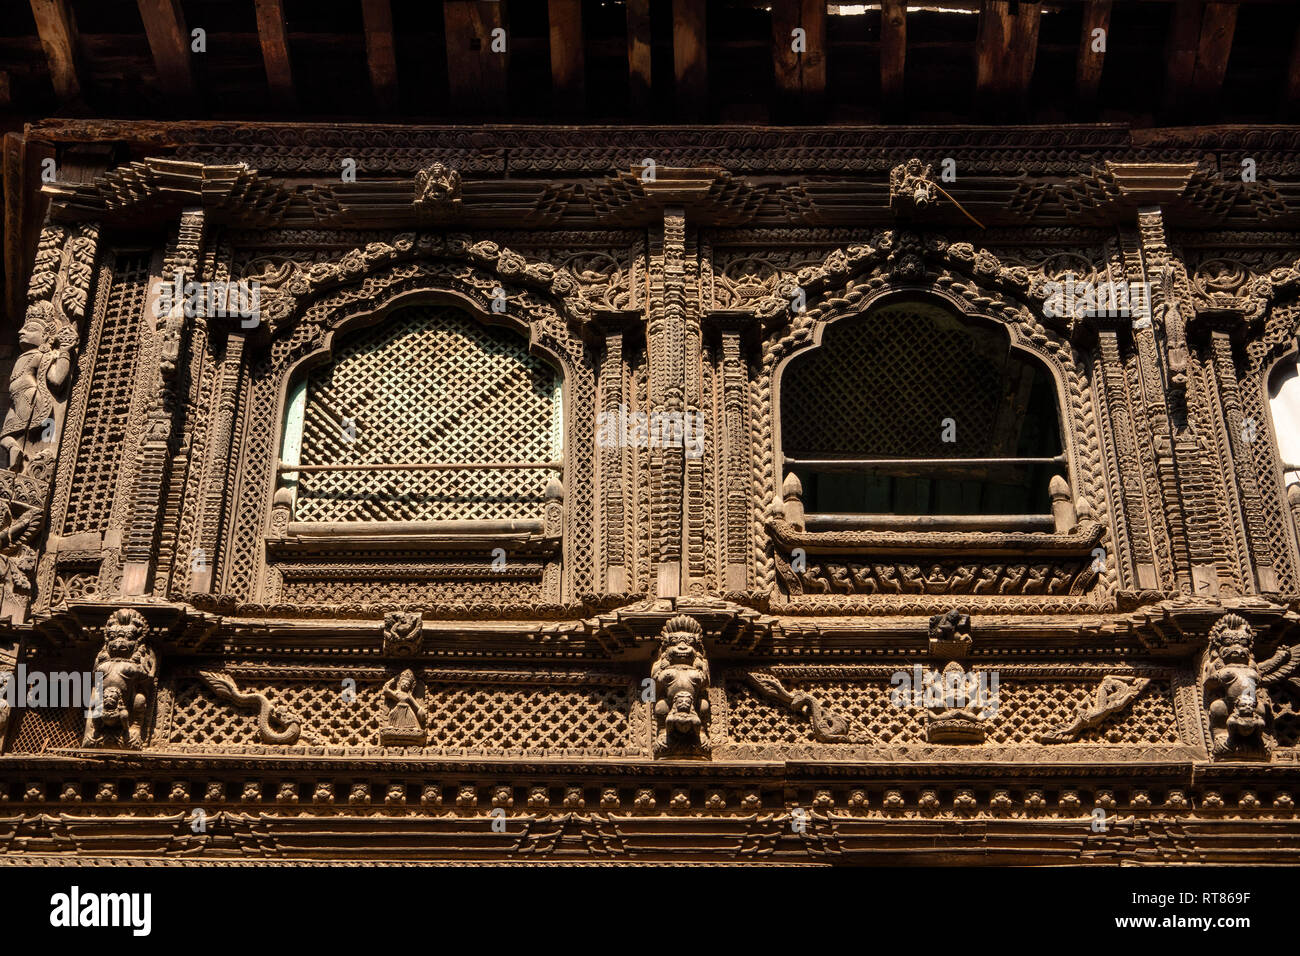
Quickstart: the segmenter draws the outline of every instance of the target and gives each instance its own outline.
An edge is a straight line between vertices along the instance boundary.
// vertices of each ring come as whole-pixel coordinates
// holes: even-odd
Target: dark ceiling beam
[[[1076,101],[1081,108],[1091,110],[1095,108],[1100,87],[1105,57],[1105,48],[1109,40],[1109,23],[1112,4],[1111,0],[1089,0],[1084,7],[1076,73]],[[1100,43],[1096,34],[1098,30],[1102,31]]]
[[[81,88],[76,65],[76,30],[66,0],[29,0],[40,40],[47,60],[50,77],[56,94],[61,102],[68,104],[77,103],[81,98]]]
[[[777,116],[782,120],[816,118],[823,110],[826,82],[826,44],[825,3],[820,0],[771,0],[773,59]],[[795,30],[803,30],[802,36],[797,35]]]
[[[649,112],[651,102],[652,74],[650,0],[626,0],[627,40],[627,51],[629,74],[629,89],[630,107],[635,114],[643,115]]]
[[[152,54],[156,72],[164,95],[174,102],[183,103],[193,98],[195,89],[191,65],[191,37],[187,28],[179,0],[136,0]]]
[[[907,7],[907,0],[883,0],[882,6],[880,59],[881,97],[882,112],[889,117],[901,116],[905,107],[905,71]]]
[[[501,115],[507,112],[508,69],[511,40],[503,33],[496,35],[505,38],[505,50],[493,50],[493,30],[507,30],[505,3],[482,0],[445,0],[443,7],[449,90],[452,111],[460,113],[484,113],[490,115]]]
[[[259,38],[271,101],[277,109],[292,110],[296,108],[297,100],[293,82],[287,40],[287,31],[282,0],[256,0],[256,15]]]
[[[1202,19],[1195,69],[1192,85],[1194,95],[1201,100],[1216,101],[1223,84],[1235,32],[1238,8],[1236,3],[1220,2],[1206,3]]]
[[[398,105],[398,81],[391,5],[390,0],[362,0],[363,21],[367,59],[373,93],[378,108],[384,112],[395,112]]]
[[[1023,110],[1036,59],[1041,9],[1035,2],[1017,2],[1014,12],[1010,0],[984,0],[980,9],[976,51],[976,89],[978,102],[984,110]]]
[[[1297,24],[1292,44],[1287,76],[1287,81],[1283,96],[1283,110],[1285,117],[1293,120],[1300,116],[1300,24]]]
[[[678,118],[685,121],[699,121],[708,115],[708,90],[707,42],[705,5],[697,0],[672,0],[673,19],[675,95]]]
[[[558,113],[581,113],[585,108],[585,74],[584,41],[581,0],[548,0],[548,9],[553,106]]]

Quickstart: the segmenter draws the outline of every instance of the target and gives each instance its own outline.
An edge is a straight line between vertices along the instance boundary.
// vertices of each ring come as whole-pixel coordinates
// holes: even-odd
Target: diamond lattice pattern
[[[486,326],[455,308],[420,307],[402,310],[378,326],[363,331],[342,345],[334,362],[309,374],[300,460],[303,464],[406,464],[426,462],[491,463],[552,461],[561,458],[560,377],[548,364],[528,352],[527,341],[514,331]],[[357,521],[540,518],[549,472],[543,469],[497,470],[301,472],[295,518],[300,521]]]

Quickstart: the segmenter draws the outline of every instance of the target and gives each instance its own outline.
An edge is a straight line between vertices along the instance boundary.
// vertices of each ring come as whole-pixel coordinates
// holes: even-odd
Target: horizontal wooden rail
[[[314,465],[292,464],[281,461],[276,466],[277,473],[345,471],[433,471],[456,470],[562,470],[563,463],[559,461],[537,462],[471,463],[399,463],[312,464]]]
[[[1056,529],[1052,515],[936,515],[808,513],[804,519],[807,531],[830,530],[964,531],[998,531],[1051,532]]]

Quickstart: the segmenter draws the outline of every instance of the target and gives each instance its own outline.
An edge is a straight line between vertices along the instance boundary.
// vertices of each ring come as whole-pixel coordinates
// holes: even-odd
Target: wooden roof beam
[[[773,0],[771,9],[774,74],[778,115],[785,119],[815,119],[823,110],[826,81],[826,32],[824,0]]]
[[[191,36],[187,28],[179,0],[136,0],[151,50],[158,78],[165,95],[174,102],[185,103],[193,98],[195,89],[190,59]]]
[[[297,99],[293,82],[287,40],[287,31],[282,0],[256,0],[257,26],[271,101],[278,109],[291,110],[296,109]]]
[[[1300,24],[1297,25],[1292,45],[1288,69],[1286,88],[1283,95],[1283,112],[1285,117],[1293,120],[1300,115]]]
[[[453,112],[503,114],[507,111],[509,44],[506,34],[506,4],[484,0],[445,0],[443,8],[450,102]]]
[[[1223,85],[1234,36],[1238,7],[1236,3],[1222,2],[1211,2],[1206,4],[1202,19],[1192,86],[1195,97],[1203,102],[1216,100]]]
[[[1178,0],[1174,8],[1166,58],[1167,65],[1164,104],[1167,111],[1176,116],[1186,115],[1194,111],[1203,114],[1216,98],[1222,85],[1235,31],[1237,8],[1236,3],[1208,2],[1201,0]]]
[[[697,0],[673,0],[673,17],[675,92],[678,118],[685,121],[703,120],[708,114],[707,34],[705,5]]]
[[[76,65],[76,30],[66,0],[29,0],[42,47],[46,56],[51,82],[60,101],[66,104],[75,104],[81,101],[81,88]]]
[[[644,115],[649,112],[651,104],[652,76],[650,0],[626,0],[627,46],[629,73],[629,91],[630,107],[635,114]]]
[[[976,89],[978,102],[987,110],[1023,109],[1036,59],[1041,10],[1036,2],[1017,2],[1013,11],[1011,0],[984,0],[980,10],[976,54]]]
[[[372,89],[378,108],[383,112],[395,112],[398,106],[398,83],[391,4],[389,0],[362,0],[362,8],[367,57]]]
[[[548,0],[548,9],[552,82],[553,109],[559,113],[581,113],[585,108],[585,78],[584,41],[581,0]]]
[[[1081,35],[1077,59],[1076,82],[1076,99],[1079,106],[1087,110],[1095,109],[1102,76],[1106,48],[1109,38],[1109,23],[1112,4],[1111,0],[1089,0],[1083,11]]]
[[[889,117],[901,116],[905,107],[905,64],[906,44],[907,0],[882,0],[880,61],[881,77],[881,98],[882,112]]]

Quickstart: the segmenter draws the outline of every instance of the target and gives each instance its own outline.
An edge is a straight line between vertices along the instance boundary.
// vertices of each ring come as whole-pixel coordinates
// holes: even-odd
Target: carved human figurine
[[[423,744],[425,740],[426,712],[415,693],[416,679],[411,669],[404,669],[401,673],[386,683],[383,689],[385,700],[392,704],[380,733],[382,742],[385,746],[394,745]]]
[[[26,320],[18,336],[23,350],[14,363],[10,379],[10,408],[0,428],[0,442],[7,454],[8,467],[15,468],[22,463],[25,443],[45,430],[55,408],[56,396],[61,392],[68,378],[71,366],[69,354],[70,343],[62,340],[75,334],[68,325],[61,329],[56,307],[51,302],[41,301],[29,307]]]
[[[143,731],[150,703],[156,691],[157,656],[146,642],[148,624],[142,614],[132,609],[119,609],[112,614],[106,624],[103,644],[95,659],[96,688],[92,695],[84,732],[83,747],[114,746],[140,749],[143,745]]]
[[[1254,633],[1248,622],[1237,614],[1227,614],[1210,630],[1203,681],[1212,755],[1218,756],[1267,758],[1273,744],[1271,701],[1265,687],[1289,677],[1300,665],[1300,646],[1281,648],[1263,664],[1256,664],[1253,653]]]
[[[668,621],[661,632],[659,656],[652,667],[651,674],[655,689],[654,711],[658,730],[654,748],[656,756],[705,756],[711,748],[709,729],[711,715],[708,693],[710,682],[709,668],[704,654],[701,625],[690,616],[680,615]]]

